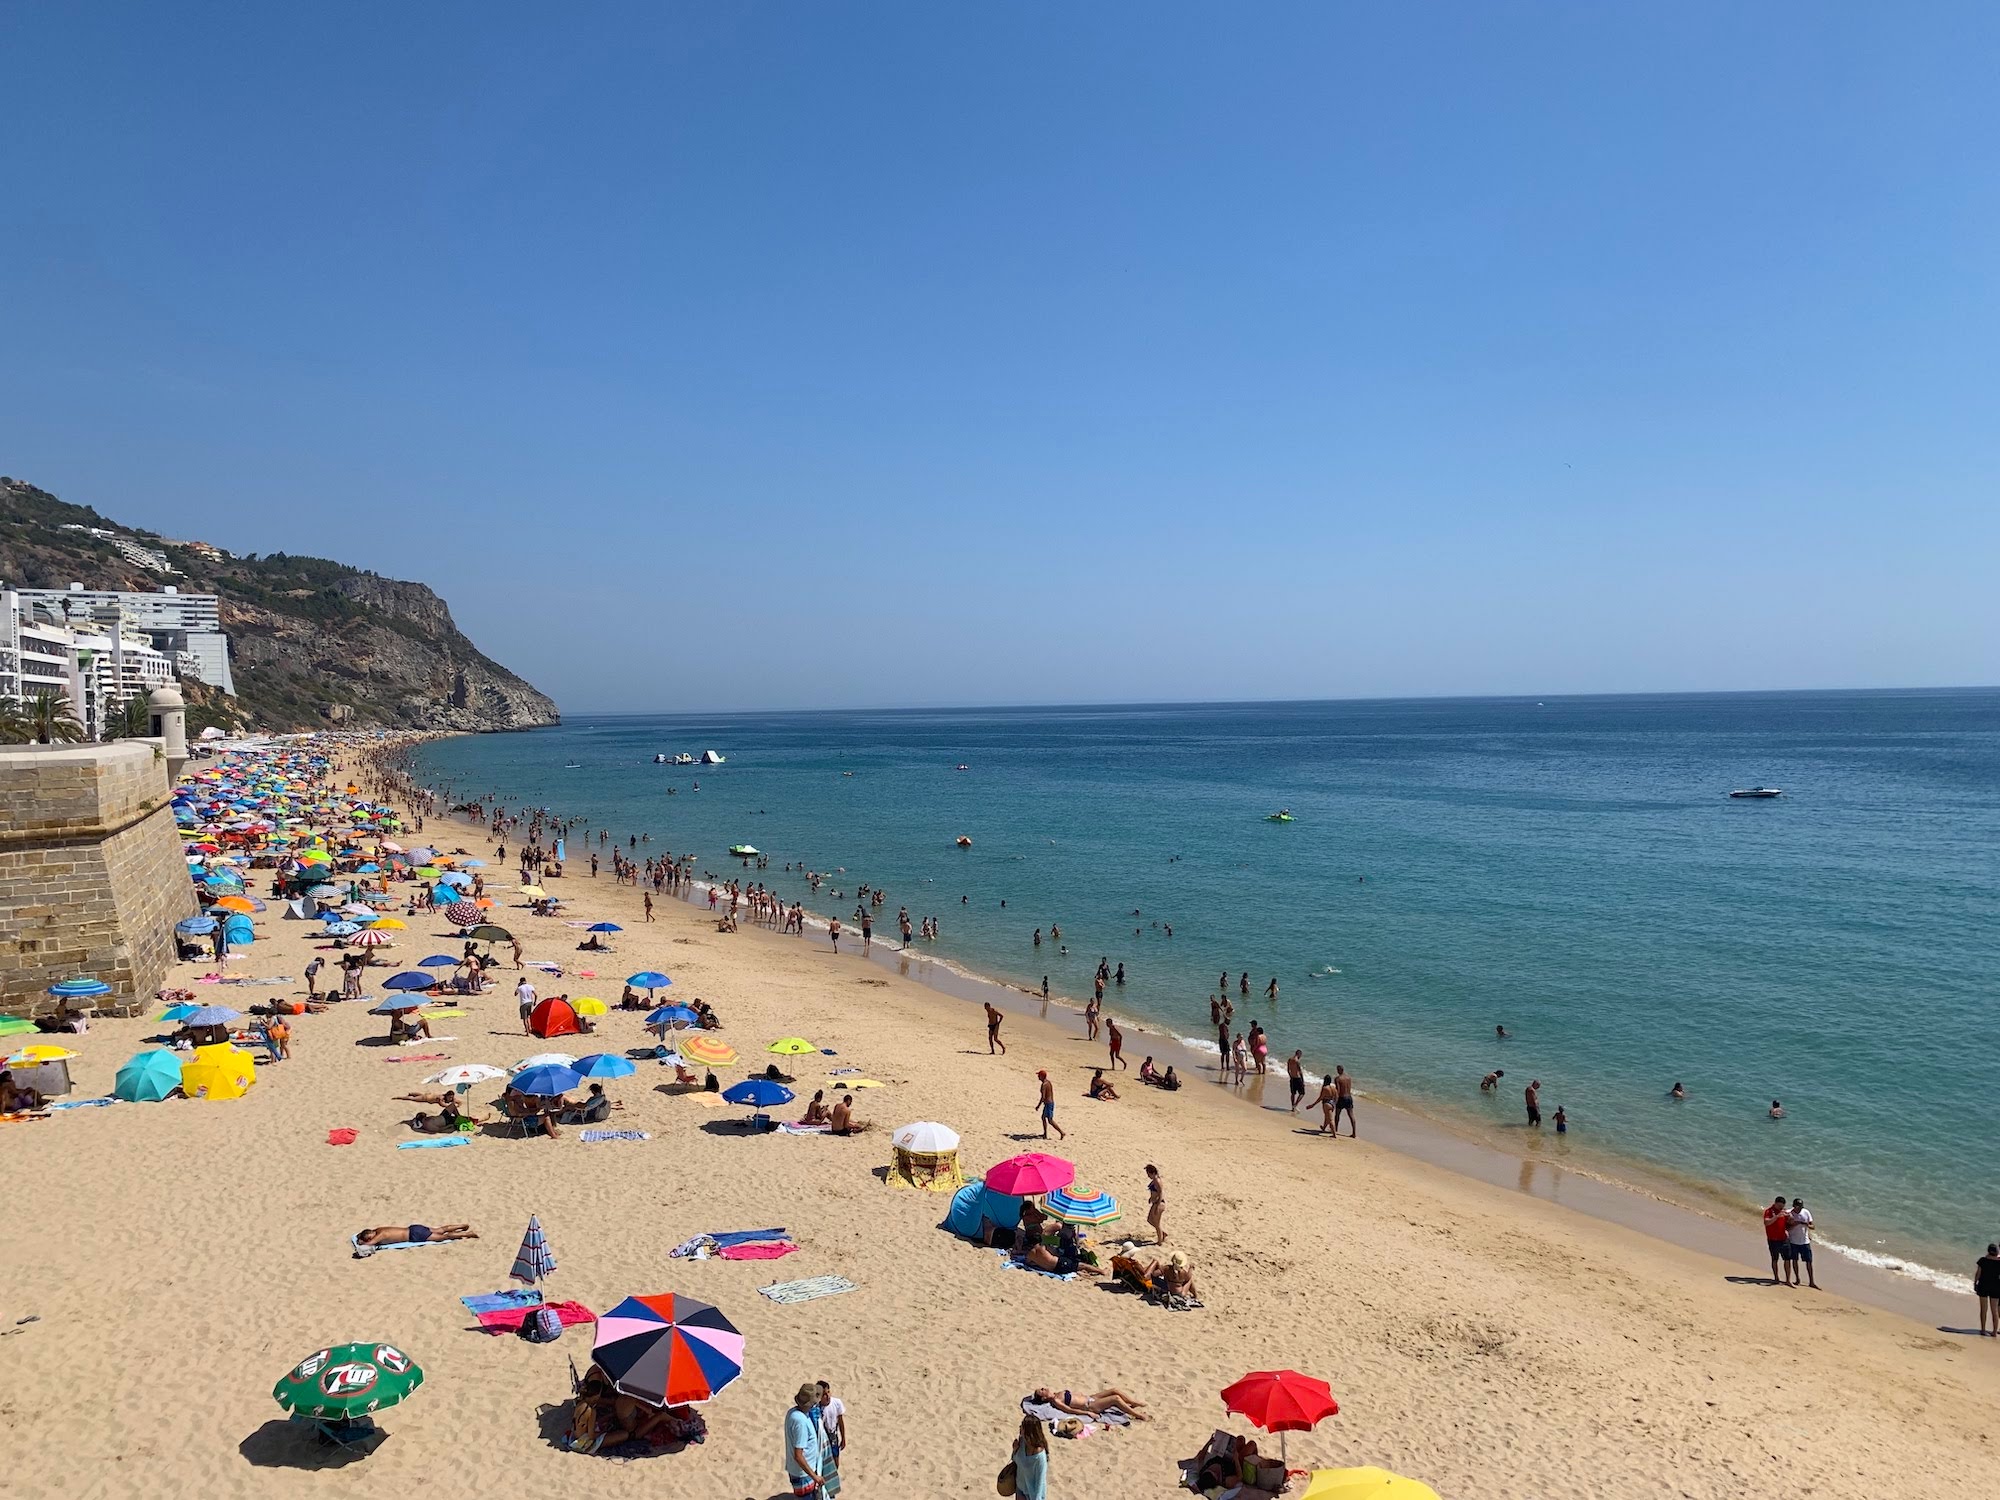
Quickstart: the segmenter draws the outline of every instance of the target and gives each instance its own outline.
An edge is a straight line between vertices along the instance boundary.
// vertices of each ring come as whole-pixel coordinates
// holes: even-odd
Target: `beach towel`
[[[464,1135],[450,1135],[402,1142],[397,1145],[397,1150],[418,1149],[441,1149],[472,1144],[471,1138]]]
[[[477,1313],[476,1318],[481,1329],[493,1333],[518,1331],[528,1319],[544,1311],[552,1311],[557,1315],[563,1327],[596,1322],[596,1316],[585,1305],[572,1301],[558,1303],[495,1309]]]
[[[391,1043],[395,1046],[410,1046],[434,1044],[440,1044],[446,1042],[453,1042],[458,1039],[454,1036],[431,1036],[414,1038],[399,1042]]]
[[[1071,1414],[1063,1412],[1051,1404],[1035,1402],[1031,1397],[1024,1397],[1020,1404],[1024,1414],[1035,1416],[1052,1427],[1061,1422],[1079,1420]],[[1084,1421],[1087,1426],[1092,1423],[1116,1426],[1129,1426],[1133,1418],[1121,1408],[1115,1406]]]
[[[1010,1252],[995,1250],[996,1254],[1000,1259],[1004,1268],[1024,1271],[1058,1281],[1072,1281],[1076,1279],[1077,1272],[1061,1273],[1048,1272],[1013,1259]]]
[[[107,1106],[119,1101],[112,1097],[98,1097],[94,1098],[53,1102],[48,1107],[53,1110],[67,1110]]]
[[[788,1241],[791,1237],[786,1229],[779,1227],[752,1231],[715,1232],[696,1235],[669,1251],[670,1258],[691,1258],[703,1253],[711,1253],[728,1246],[762,1242]]]
[[[685,1096],[700,1107],[711,1108],[719,1108],[726,1107],[726,1102],[717,1093],[698,1092]]]
[[[496,1311],[528,1309],[542,1305],[543,1295],[540,1290],[532,1288],[517,1288],[459,1298],[460,1302],[475,1316]]]
[[[621,1130],[588,1129],[581,1132],[581,1141],[588,1143],[607,1141],[645,1141],[651,1138],[650,1132],[630,1129]]]
[[[354,1258],[366,1258],[380,1252],[414,1248],[424,1248],[439,1244],[460,1243],[456,1241],[393,1242],[364,1246],[359,1241],[358,1232],[349,1238]]]
[[[358,1136],[358,1129],[350,1127],[339,1127],[328,1130],[327,1144],[338,1146],[352,1144]]]
[[[795,1304],[839,1294],[857,1289],[857,1285],[843,1276],[830,1275],[760,1287],[758,1292],[767,1299],[783,1304]]]
[[[383,1061],[391,1063],[418,1062],[436,1060],[447,1060],[450,1054],[427,1054],[409,1054],[384,1058]]]
[[[809,1124],[802,1122],[780,1122],[776,1127],[778,1132],[795,1135],[817,1135],[830,1133],[831,1126],[824,1124]]]
[[[462,1009],[446,1009],[442,1010],[429,1010],[424,1013],[432,1019],[452,1019],[465,1017],[468,1013]]]
[[[717,1252],[719,1258],[726,1260],[770,1260],[780,1258],[795,1252],[801,1247],[790,1241],[782,1241],[725,1246]]]
[[[857,1076],[862,1072],[859,1068],[850,1066],[833,1069],[828,1072],[827,1077],[838,1077]]]

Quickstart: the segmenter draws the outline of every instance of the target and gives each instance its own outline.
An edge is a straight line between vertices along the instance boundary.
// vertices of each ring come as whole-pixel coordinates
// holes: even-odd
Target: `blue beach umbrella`
[[[547,1277],[557,1269],[557,1264],[536,1215],[532,1215],[509,1276],[528,1285],[533,1285]]]
[[[449,887],[470,888],[474,883],[474,876],[458,872],[449,872],[439,877],[438,883]]]
[[[643,988],[649,990],[670,986],[672,982],[669,976],[657,971],[641,971],[627,977],[625,983],[636,988]]]
[[[382,988],[389,990],[408,991],[426,990],[435,986],[438,982],[435,976],[419,970],[411,970],[397,973],[382,981]]]
[[[550,1064],[545,1064],[525,1069],[511,1078],[508,1087],[517,1092],[533,1097],[554,1097],[564,1094],[580,1085],[583,1079],[572,1067]]]
[[[170,1006],[157,1018],[159,1022],[172,1023],[186,1022],[190,1017],[198,1013],[201,1008],[197,1005],[184,1003]]]
[[[405,992],[384,997],[375,1007],[370,1009],[369,1014],[384,1015],[417,1008],[427,1003],[424,995]]]
[[[696,1024],[699,1020],[698,1014],[687,1006],[671,1005],[658,1008],[645,1017],[645,1024],[650,1027],[662,1027],[681,1024]]]
[[[582,1079],[614,1079],[634,1074],[637,1070],[633,1063],[621,1056],[600,1053],[588,1055],[578,1059],[573,1068]]]
[[[182,1064],[172,1052],[160,1049],[139,1052],[119,1069],[115,1077],[113,1093],[116,1098],[129,1102],[158,1102],[164,1100],[181,1084]]]
[[[332,884],[322,883],[308,888],[307,894],[317,899],[331,897],[341,894],[341,887]]]
[[[213,932],[218,925],[215,918],[203,915],[184,919],[176,924],[176,932],[187,935],[203,935]]]
[[[418,962],[418,966],[422,968],[455,968],[460,961],[457,957],[451,955],[435,954],[426,957]]]
[[[228,1025],[241,1018],[241,1013],[227,1007],[210,1005],[200,1007],[183,1019],[186,1025],[197,1027]]]
[[[721,1097],[730,1103],[761,1109],[789,1103],[795,1099],[794,1093],[784,1085],[765,1078],[751,1078],[722,1091]]]
[[[88,998],[111,993],[112,986],[98,979],[86,977],[78,977],[58,982],[48,987],[47,993],[58,998]]]
[[[363,930],[358,923],[343,920],[330,923],[324,928],[324,935],[339,938],[354,936]]]
[[[612,933],[621,932],[623,928],[617,924],[609,922],[599,922],[590,925],[586,930],[595,933]]]

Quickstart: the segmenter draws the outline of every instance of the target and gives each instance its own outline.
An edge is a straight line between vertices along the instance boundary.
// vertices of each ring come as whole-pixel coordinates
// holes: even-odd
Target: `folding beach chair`
[[[367,1416],[337,1421],[294,1414],[291,1420],[312,1431],[317,1442],[345,1450],[355,1450],[363,1448],[385,1435]]]

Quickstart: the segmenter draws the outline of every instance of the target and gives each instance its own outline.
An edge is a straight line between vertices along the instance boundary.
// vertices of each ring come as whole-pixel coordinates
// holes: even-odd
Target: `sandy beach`
[[[1066,1017],[1009,1016],[1006,1056],[988,1056],[977,1008],[812,938],[718,931],[704,909],[663,898],[647,924],[638,893],[573,863],[553,889],[580,918],[621,922],[615,956],[577,954],[578,930],[510,906],[495,915],[570,975],[537,988],[616,1001],[623,974],[651,966],[715,1007],[746,1063],[794,1033],[838,1054],[790,1063],[803,1099],[841,1065],[884,1083],[857,1096],[875,1131],[850,1139],[746,1134],[739,1115],[666,1090],[655,1066],[607,1086],[645,1142],[478,1138],[469,1149],[396,1151],[413,1105],[395,1101],[447,1062],[394,1061],[407,1051],[505,1067],[550,1045],[523,1036],[508,989],[453,1003],[434,1044],[388,1048],[385,1021],[353,1003],[294,1020],[293,1060],[266,1068],[243,1100],[81,1109],[7,1127],[6,1299],[0,1306],[4,1473],[25,1497],[155,1492],[380,1494],[394,1487],[760,1497],[784,1493],[778,1422],[800,1380],[825,1377],[849,1406],[844,1495],[989,1495],[1032,1387],[1119,1387],[1146,1401],[1156,1420],[1053,1445],[1051,1495],[1175,1494],[1176,1465],[1227,1419],[1216,1393],[1249,1370],[1289,1366],[1330,1380],[1343,1411],[1289,1443],[1293,1467],[1380,1463],[1455,1496],[1995,1495],[1996,1348],[1841,1296],[1763,1286],[1756,1224],[1744,1225],[1741,1259],[1716,1259],[1360,1141],[1312,1139],[1201,1085],[1166,1096],[1129,1080],[1115,1104],[1082,1097],[1103,1050]],[[622,1463],[559,1451],[569,1366],[588,1363],[587,1327],[548,1347],[474,1331],[458,1297],[500,1289],[530,1213],[538,1214],[561,1266],[547,1290],[601,1311],[628,1294],[679,1291],[716,1304],[748,1337],[744,1375],[704,1409],[710,1436],[687,1451]],[[1117,1194],[1127,1218],[1095,1239],[1147,1238],[1143,1166],[1157,1163],[1167,1184],[1170,1245],[1191,1254],[1206,1308],[1172,1313],[1098,1286],[1026,1275],[938,1229],[946,1199],[884,1186],[889,1127],[934,1118],[962,1132],[968,1172],[1039,1144],[1036,1069],[1050,1070],[1079,1181]],[[297,1437],[269,1393],[288,1366],[329,1341],[391,1339],[424,1364],[426,1384],[379,1420],[390,1436],[364,1459],[329,1459]],[[274,902],[230,976],[294,976],[276,988],[201,984],[212,964],[184,964],[170,982],[241,1009],[272,994],[300,994],[317,924],[281,920]],[[160,1027],[140,1019],[99,1021],[76,1044],[76,1099],[108,1092],[116,1068]],[[775,1225],[788,1227],[802,1249],[776,1264],[668,1259],[692,1234]],[[361,1226],[471,1222],[481,1240],[354,1260],[347,1237]],[[833,1273],[857,1290],[790,1307],[759,1297],[758,1285]],[[442,919],[415,917],[389,953],[405,962],[457,947]],[[647,1042],[637,1015],[611,1013],[590,1047],[615,1052]],[[433,819],[427,838],[493,861],[485,833]],[[494,894],[513,882],[494,860]]]

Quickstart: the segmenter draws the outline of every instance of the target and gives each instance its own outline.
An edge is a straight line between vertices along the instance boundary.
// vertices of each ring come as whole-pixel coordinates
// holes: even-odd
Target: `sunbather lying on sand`
[[[435,1114],[420,1111],[403,1123],[419,1133],[451,1134],[459,1128],[459,1121],[463,1119],[475,1124],[480,1123],[478,1117],[469,1113],[461,1114],[456,1104],[448,1104],[439,1108]]]
[[[358,1244],[365,1246],[405,1243],[421,1244],[429,1242],[471,1239],[480,1237],[466,1224],[447,1225],[434,1228],[419,1224],[384,1226],[365,1229],[355,1237]]]
[[[1032,1394],[1032,1400],[1038,1404],[1045,1404],[1067,1414],[1079,1416],[1100,1416],[1113,1407],[1119,1408],[1139,1420],[1151,1420],[1140,1403],[1114,1388],[1079,1397],[1067,1389],[1057,1394],[1048,1388],[1037,1388]]]

